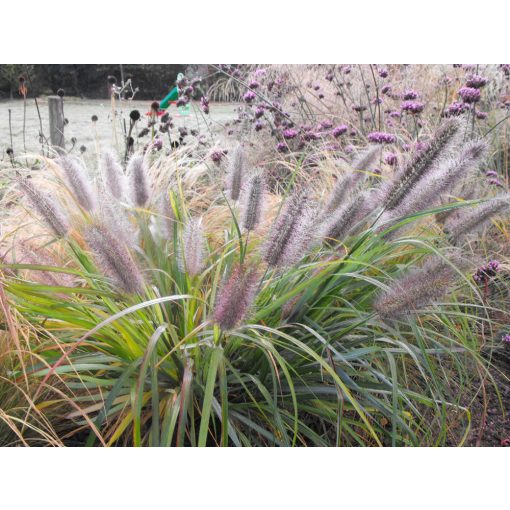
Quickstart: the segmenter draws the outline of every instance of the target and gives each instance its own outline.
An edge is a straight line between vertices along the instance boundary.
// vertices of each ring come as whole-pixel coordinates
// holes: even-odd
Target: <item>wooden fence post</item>
[[[62,153],[65,149],[64,128],[63,99],[58,96],[49,96],[48,99],[49,119],[50,133],[50,140],[53,147],[57,152]]]

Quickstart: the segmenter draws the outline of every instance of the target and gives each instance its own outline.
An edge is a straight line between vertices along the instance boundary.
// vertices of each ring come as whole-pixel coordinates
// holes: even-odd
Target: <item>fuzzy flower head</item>
[[[125,176],[116,154],[112,151],[104,151],[101,157],[101,165],[103,180],[109,193],[118,200],[122,200],[124,198],[126,190]]]
[[[143,155],[133,155],[129,161],[127,168],[127,172],[130,180],[131,192],[132,199],[134,204],[139,207],[144,207],[147,203],[150,196],[150,192],[147,174],[148,174],[147,164]]]
[[[191,276],[196,276],[202,271],[205,261],[205,240],[202,223],[201,219],[190,219],[187,223],[183,234],[181,247],[179,251],[178,264],[181,272],[186,272]]]
[[[256,173],[251,177],[243,188],[241,195],[241,224],[244,229],[248,231],[255,230],[261,221],[263,211],[265,194],[265,183],[261,173]]]
[[[233,329],[241,323],[248,314],[256,293],[258,278],[257,272],[252,268],[247,269],[237,265],[232,271],[231,274],[222,285],[217,296],[213,314],[213,320],[225,331]]]
[[[76,158],[68,156],[63,156],[58,158],[57,163],[63,171],[67,182],[72,191],[74,196],[81,207],[87,211],[92,211],[97,205],[96,197],[93,190],[85,169]]]
[[[243,182],[245,167],[245,156],[243,147],[240,143],[234,149],[229,159],[227,174],[227,187],[229,191],[230,198],[236,202],[239,198]]]

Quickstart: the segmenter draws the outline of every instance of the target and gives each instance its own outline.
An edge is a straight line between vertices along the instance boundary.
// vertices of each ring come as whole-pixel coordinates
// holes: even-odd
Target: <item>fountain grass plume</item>
[[[383,320],[396,320],[421,310],[425,307],[429,306],[452,290],[457,274],[456,270],[447,262],[438,256],[434,256],[425,263],[422,268],[414,270],[410,273],[394,281],[387,290],[379,294],[374,301],[373,308]]]
[[[232,271],[221,287],[217,296],[213,314],[213,321],[218,324],[222,330],[231,330],[240,324],[246,317],[252,305],[256,292],[259,277],[257,271],[253,268],[247,268],[237,265]]]
[[[170,199],[170,194],[173,192],[171,187],[169,187],[166,192],[162,194],[159,200],[159,207],[161,216],[160,221],[161,229],[163,236],[169,239],[173,239],[174,227],[176,221],[176,217]]]
[[[394,178],[389,183],[382,187],[382,197],[386,210],[392,210],[399,206],[418,181],[425,176],[448,156],[451,150],[458,142],[459,136],[462,132],[461,126],[464,125],[457,119],[450,119],[438,130],[433,139],[424,150],[414,155],[396,174]]]
[[[496,197],[485,203],[479,204],[472,209],[460,212],[458,215],[448,218],[444,227],[445,232],[452,243],[456,244],[470,234],[476,233],[489,223],[494,216],[509,209],[510,205],[510,196],[509,194]]]
[[[380,152],[380,147],[376,146],[371,146],[355,158],[351,165],[355,172],[349,172],[341,179],[337,181],[331,192],[324,210],[323,214],[327,216],[340,207],[344,205],[350,194],[357,188],[358,184],[366,178],[366,173],[377,158]]]
[[[243,182],[243,178],[245,163],[245,157],[244,150],[241,144],[238,144],[233,151],[233,152],[229,159],[227,174],[227,186],[230,198],[235,201],[239,199]]]
[[[431,171],[416,183],[403,198],[400,204],[394,209],[385,211],[380,218],[380,223],[390,223],[411,214],[428,209],[439,203],[444,195],[454,189],[456,185],[478,166],[486,153],[487,147],[483,141],[475,141],[467,144],[458,157],[447,159],[430,170]]]
[[[241,194],[241,224],[244,229],[248,231],[255,230],[259,224],[261,220],[263,212],[265,192],[265,182],[261,173],[256,173],[251,177],[243,188]]]
[[[204,267],[205,261],[205,240],[201,218],[197,219],[191,218],[186,224],[182,238],[182,243],[179,250],[178,265],[181,272],[186,272],[191,276],[196,276],[201,272]]]
[[[131,192],[131,197],[134,204],[138,207],[144,207],[148,202],[150,195],[150,191],[148,179],[148,168],[144,156],[139,154],[135,154],[129,160],[127,168],[127,172],[130,180]]]
[[[114,233],[104,225],[95,224],[88,227],[84,232],[84,236],[87,243],[92,251],[99,268],[103,271],[105,275],[109,276],[122,291],[128,293],[141,293],[144,285],[143,278],[138,267],[126,246],[122,243]]]
[[[68,220],[60,206],[49,196],[45,193],[36,189],[31,179],[19,177],[17,180],[19,187],[37,212],[57,237],[65,237],[70,230]]]
[[[112,196],[119,200],[124,199],[126,191],[125,175],[116,154],[111,149],[106,151],[101,154],[101,165],[103,180],[106,188]]]
[[[77,201],[83,209],[89,212],[93,211],[97,204],[93,189],[89,180],[86,174],[86,170],[78,160],[70,156],[61,156],[56,161],[59,167],[63,170],[66,180],[72,191]]]
[[[313,241],[313,234],[312,229],[316,211],[309,203],[304,192],[298,191],[289,197],[272,226],[267,239],[263,247],[263,258],[270,267],[282,267],[291,266],[302,258],[306,253],[310,247]]]
[[[343,241],[371,210],[370,207],[371,201],[369,200],[371,192],[367,191],[356,195],[349,200],[344,206],[339,208],[331,214],[324,215],[321,230],[321,234],[327,244],[332,244]]]

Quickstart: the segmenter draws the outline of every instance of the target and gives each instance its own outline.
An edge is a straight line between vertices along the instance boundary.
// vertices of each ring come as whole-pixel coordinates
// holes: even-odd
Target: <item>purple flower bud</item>
[[[247,103],[251,103],[256,98],[256,94],[253,91],[249,90],[243,95],[243,100]]]
[[[408,90],[406,90],[402,95],[402,99],[405,101],[414,100],[418,98],[419,96],[418,92],[414,90],[410,89]]]
[[[298,132],[294,129],[287,129],[283,131],[283,137],[288,140],[293,139],[298,136]]]
[[[409,100],[405,100],[401,105],[401,109],[406,112],[414,115],[422,112],[424,108],[424,103],[416,101]]]
[[[337,126],[332,130],[332,135],[336,138],[337,138],[344,134],[348,131],[348,128],[345,124]]]

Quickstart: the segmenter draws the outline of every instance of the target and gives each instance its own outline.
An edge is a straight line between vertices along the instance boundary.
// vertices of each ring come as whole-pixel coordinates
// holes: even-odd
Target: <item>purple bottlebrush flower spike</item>
[[[438,257],[433,257],[422,268],[414,271],[394,281],[387,290],[378,295],[374,303],[373,307],[380,317],[386,320],[396,320],[406,315],[417,312],[425,307],[429,306],[442,297],[450,290],[455,282],[456,272],[451,265]]]
[[[24,178],[19,178],[18,183],[21,189],[39,215],[43,218],[46,223],[57,237],[64,237],[68,232],[70,227],[67,219],[59,205],[50,197],[46,194],[38,190],[33,184],[30,179]]]
[[[240,144],[236,146],[229,159],[227,174],[227,185],[229,192],[230,198],[236,202],[239,198],[243,181],[245,166],[245,156],[243,146]]]
[[[431,208],[440,201],[441,197],[453,189],[457,183],[479,165],[486,152],[486,143],[479,141],[468,143],[462,153],[456,158],[446,160],[432,169],[412,186],[402,199],[398,207],[384,213],[381,217],[381,222],[385,222],[391,219],[401,218],[407,215]]]
[[[461,123],[455,119],[451,119],[442,126],[426,149],[415,154],[407,164],[397,172],[394,179],[381,189],[386,209],[390,210],[396,208],[404,199],[409,192],[416,184],[422,178],[448,155],[451,148],[456,143],[461,131]]]
[[[270,267],[284,267],[293,265],[305,255],[313,240],[312,228],[313,212],[303,192],[296,192],[288,198],[283,208],[273,224],[263,249],[263,255],[264,259]]]
[[[115,234],[103,225],[91,225],[85,232],[85,238],[94,255],[99,266],[104,273],[113,279],[120,289],[128,293],[141,293],[143,289],[143,279],[139,269],[133,259],[126,246],[120,242]]]
[[[79,204],[87,211],[92,211],[96,206],[96,197],[94,196],[91,184],[87,177],[85,168],[75,159],[69,156],[62,156],[55,161],[65,174],[66,180]]]
[[[191,276],[196,276],[201,272],[204,266],[205,258],[205,239],[201,219],[190,219],[187,223],[185,227],[182,239],[182,244],[179,251],[178,262],[179,268],[181,272],[186,272]]]
[[[125,196],[126,188],[125,176],[116,154],[112,151],[104,151],[101,158],[103,180],[107,189],[113,197],[114,197],[118,200],[122,200]]]
[[[241,224],[244,229],[248,231],[255,230],[260,222],[262,215],[264,203],[265,189],[265,183],[262,174],[258,173],[251,177],[242,191],[241,198],[241,209],[242,213],[241,220]]]
[[[463,212],[447,221],[445,225],[445,231],[453,244],[457,243],[467,235],[476,232],[482,228],[496,215],[508,209],[510,205],[510,195],[502,195],[482,204],[477,205],[471,210]]]
[[[163,235],[169,239],[173,239],[174,226],[176,222],[176,217],[170,199],[170,192],[171,194],[173,189],[169,188],[165,193],[163,193],[160,199],[160,205],[161,223],[162,227]]]
[[[213,321],[218,324],[222,330],[231,330],[240,324],[246,317],[252,305],[256,292],[258,280],[258,273],[252,268],[247,269],[237,265],[233,270],[229,278],[224,282],[219,291],[217,296],[213,314]]]
[[[127,171],[130,180],[131,190],[131,194],[133,202],[136,206],[141,207],[145,206],[149,199],[150,193],[148,179],[148,171],[146,162],[144,156],[140,155],[133,155],[129,161]]]

